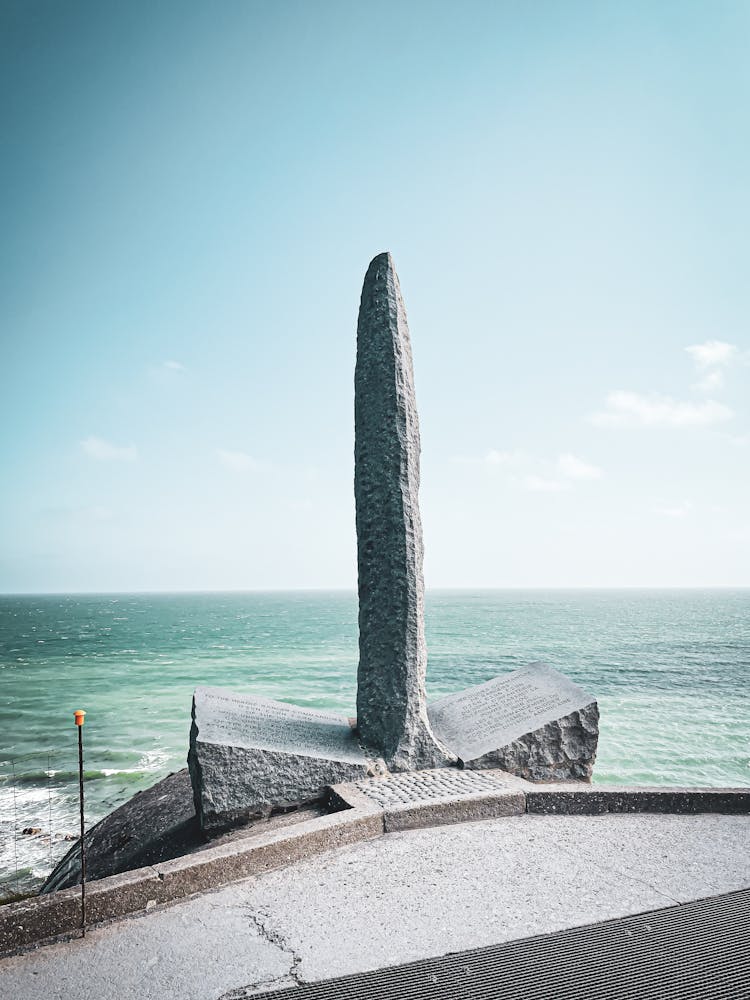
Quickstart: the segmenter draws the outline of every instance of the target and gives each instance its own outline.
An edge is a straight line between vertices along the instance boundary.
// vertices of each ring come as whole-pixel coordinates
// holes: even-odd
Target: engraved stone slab
[[[345,717],[216,688],[201,687],[195,690],[188,760],[197,814],[204,830],[213,831],[271,812],[274,808],[287,808],[320,798],[330,784],[364,777],[373,773],[350,725]]]
[[[513,785],[513,779],[506,775],[482,771],[462,771],[451,768],[444,768],[426,771],[403,773],[382,778],[376,778],[357,782],[356,787],[368,798],[383,807],[412,805],[435,801],[450,801],[470,796],[485,795],[506,790]],[[516,782],[516,786],[523,787],[522,782]]]
[[[357,782],[354,786],[362,797],[382,809],[385,832],[391,832],[443,824],[522,814],[526,807],[525,790],[527,783],[500,770],[475,771],[441,768],[425,771],[401,773],[383,778]]]
[[[471,768],[499,767],[528,780],[587,780],[591,777],[598,737],[598,710],[595,700],[576,684],[548,665],[536,662],[512,673],[435,701],[427,709],[433,729],[440,739],[458,755],[461,766]]]
[[[202,726],[200,741],[232,746],[288,752],[293,747],[295,754],[352,763],[362,763],[364,756],[345,717],[312,709],[308,709],[262,697],[243,695],[224,689],[203,687],[196,690],[196,697],[200,698]]]

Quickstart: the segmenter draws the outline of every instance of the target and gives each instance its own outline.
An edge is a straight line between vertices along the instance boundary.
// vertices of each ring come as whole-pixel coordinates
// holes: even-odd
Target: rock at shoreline
[[[87,870],[87,878],[93,880],[174,857],[192,848],[202,840],[196,819],[189,776],[186,768],[163,779],[147,790],[138,793],[91,828],[85,833]],[[67,836],[66,839],[75,839],[76,843],[61,860],[47,879],[39,892],[46,893],[80,884],[80,839]]]
[[[194,809],[192,789],[187,768],[158,781],[150,788],[135,795],[86,832],[87,864],[87,880],[95,880],[148,865],[155,865],[173,858],[192,854],[239,837],[252,836],[261,831],[273,831],[326,813],[325,804],[318,803],[296,810],[282,812],[249,824],[219,840],[208,841],[200,829]],[[66,835],[64,839],[76,841],[75,845],[58,864],[41,889],[42,894],[77,885],[80,881],[80,840],[72,835]]]
[[[267,816],[275,809],[294,807],[319,800],[330,785],[362,778],[373,773],[346,718],[217,688],[198,688],[194,693],[188,762],[193,787],[196,811],[202,830],[214,834],[261,816]]]

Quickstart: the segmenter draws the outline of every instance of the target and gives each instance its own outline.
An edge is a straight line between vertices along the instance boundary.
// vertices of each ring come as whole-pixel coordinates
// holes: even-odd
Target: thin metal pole
[[[84,819],[84,785],[82,725],[78,725],[79,775],[80,826],[81,875],[81,921],[82,937],[86,934],[85,923],[86,918],[85,899],[86,866],[85,843],[84,836],[85,832]]]
[[[52,790],[51,783],[52,779],[51,758],[51,754],[49,750],[47,755],[48,761],[47,775],[48,779],[48,815],[49,837],[48,863],[51,871],[52,869],[52,846],[53,840],[52,817]]]
[[[16,779],[15,760],[11,760],[12,773],[13,807],[14,841],[14,856],[15,874],[16,894],[19,895],[19,888],[18,857],[17,846],[18,827],[17,812],[16,785]]]

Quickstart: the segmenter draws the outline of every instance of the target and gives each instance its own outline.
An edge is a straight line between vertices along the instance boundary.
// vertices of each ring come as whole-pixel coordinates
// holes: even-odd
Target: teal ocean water
[[[77,831],[77,745],[72,710],[85,708],[87,823],[92,823],[135,793],[186,762],[192,689],[199,684],[221,685],[303,705],[355,714],[358,610],[353,592],[0,597],[0,895],[36,884],[70,845],[62,838]],[[428,694],[433,698],[486,680],[539,658],[552,663],[599,699],[602,732],[594,780],[603,783],[750,785],[750,700],[747,687],[750,668],[750,591],[558,591],[432,592],[427,594]],[[37,835],[20,835],[24,827],[40,828]]]

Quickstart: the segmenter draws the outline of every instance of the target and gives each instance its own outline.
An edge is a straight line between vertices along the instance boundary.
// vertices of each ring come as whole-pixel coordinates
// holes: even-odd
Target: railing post
[[[84,833],[85,835],[84,814],[84,780],[83,757],[83,741],[82,734],[86,711],[78,710],[73,713],[78,731],[79,773],[80,832],[81,874],[81,930],[84,937],[86,932],[85,922],[86,918],[85,903],[86,863]]]

